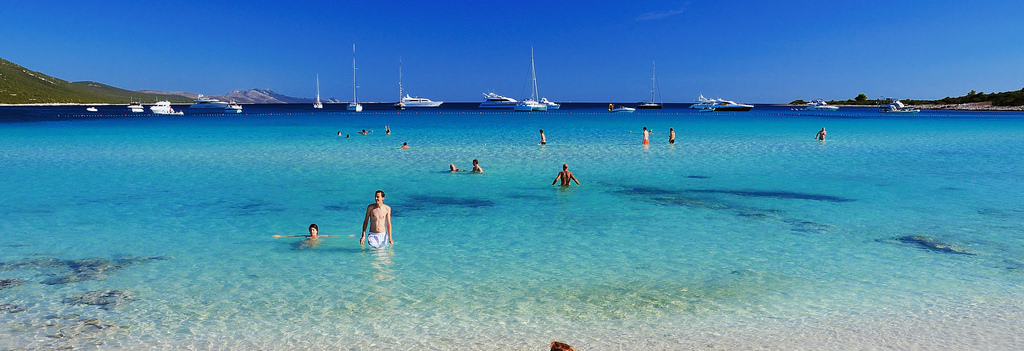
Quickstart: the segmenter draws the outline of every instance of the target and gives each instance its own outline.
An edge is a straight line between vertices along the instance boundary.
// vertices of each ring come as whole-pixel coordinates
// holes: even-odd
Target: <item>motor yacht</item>
[[[233,101],[231,101],[225,109],[225,112],[230,113],[241,113],[242,111],[242,106],[239,104]]]
[[[879,112],[883,113],[904,114],[915,114],[921,111],[920,109],[904,105],[901,101],[897,100],[893,100],[890,104],[879,106]]]
[[[154,114],[167,115],[183,115],[183,111],[175,111],[172,107],[169,101],[159,101],[154,105],[149,108]]]
[[[95,107],[91,107],[91,106],[86,109],[89,112],[98,112],[98,109]]]
[[[804,111],[835,111],[840,108],[837,106],[828,105],[823,99],[819,99],[815,101],[807,104],[809,105],[803,108]]]
[[[698,99],[698,102],[690,106],[691,109],[705,109],[711,107],[713,107],[716,101],[715,99],[706,98],[701,94]]]
[[[715,103],[710,107],[713,107],[715,111],[749,111],[755,106],[751,105],[737,103],[733,101],[719,99],[715,99]]]
[[[412,97],[406,93],[406,96],[401,99],[400,104],[405,108],[435,108],[440,106],[444,101],[433,101],[427,98],[419,97]]]
[[[479,105],[479,108],[494,109],[510,109],[516,106],[519,101],[515,99],[489,92],[490,93],[484,93],[485,100]]]
[[[189,106],[189,109],[213,109],[222,110],[228,107],[229,103],[220,100],[206,97],[201,94],[195,99],[193,104]]]
[[[140,113],[145,111],[144,106],[139,102],[131,102],[127,107],[131,112],[136,113]]]
[[[402,71],[402,63],[400,59],[399,66],[399,96],[400,98],[398,102],[394,104],[395,109],[416,108],[435,108],[443,104],[443,101],[433,101],[428,98],[418,97],[412,97],[406,92],[403,98]]]

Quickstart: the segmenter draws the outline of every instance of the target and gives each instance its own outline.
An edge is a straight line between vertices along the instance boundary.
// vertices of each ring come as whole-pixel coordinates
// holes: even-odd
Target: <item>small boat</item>
[[[708,107],[713,107],[716,102],[716,99],[705,98],[702,94],[698,97],[698,102],[690,106],[691,109],[704,109]]]
[[[316,99],[313,105],[314,110],[315,109],[321,109],[323,108],[323,104],[320,100],[320,95],[319,80],[318,75],[317,73],[316,80],[317,86],[317,90]]]
[[[98,112],[98,109],[95,107],[91,107],[91,106],[86,109],[89,112]]]
[[[547,105],[547,109],[550,110],[556,110],[560,108],[560,104],[550,101],[546,98],[542,98],[540,102],[543,104]]]
[[[835,111],[839,109],[839,106],[834,106],[828,105],[823,99],[819,99],[815,101],[807,104],[809,105],[803,108],[804,111]]]
[[[920,109],[904,105],[901,101],[897,100],[893,100],[893,102],[887,105],[879,106],[879,112],[883,113],[902,114],[915,114],[921,111]]]
[[[657,90],[655,70],[655,64],[656,63],[652,62],[652,77],[651,100],[638,103],[637,108],[642,109],[663,109],[662,103],[655,102],[655,94]]]
[[[516,104],[513,111],[528,112],[546,112],[548,105],[537,100],[539,94],[537,84],[534,61],[533,49],[531,46],[531,70],[532,86],[531,97],[523,100]]]
[[[222,110],[228,107],[228,103],[220,100],[206,97],[201,94],[195,99],[193,104],[189,106],[189,109],[213,109]]]
[[[175,111],[172,107],[169,101],[159,101],[154,105],[149,108],[154,114],[167,115],[183,115],[183,111]]]
[[[140,113],[145,111],[144,106],[139,102],[135,102],[133,101],[127,106],[130,111],[134,113]]]
[[[225,109],[225,112],[230,113],[241,113],[242,111],[242,106],[239,104],[233,101],[231,101]]]
[[[504,96],[491,92],[487,93],[484,93],[485,100],[479,105],[479,108],[494,109],[507,109],[514,108],[518,104],[518,100]]]
[[[715,110],[715,108],[711,106],[708,106],[700,108],[699,112],[714,112]]]
[[[363,110],[363,106],[357,102],[357,96],[356,73],[356,60],[355,55],[356,51],[355,44],[353,44],[353,99],[351,103],[347,107],[348,111],[356,112],[360,112]]]
[[[632,113],[637,109],[628,107],[621,105],[617,106],[617,107],[610,103],[608,108],[610,112],[615,113]]]
[[[754,106],[752,105],[742,104],[727,100],[717,99],[713,106],[714,111],[750,111]]]

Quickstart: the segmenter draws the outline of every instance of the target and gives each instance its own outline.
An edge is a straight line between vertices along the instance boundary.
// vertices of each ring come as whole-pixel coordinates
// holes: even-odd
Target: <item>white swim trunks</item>
[[[368,232],[366,240],[367,244],[374,248],[386,247],[388,245],[387,241],[387,237],[386,233],[382,233]]]

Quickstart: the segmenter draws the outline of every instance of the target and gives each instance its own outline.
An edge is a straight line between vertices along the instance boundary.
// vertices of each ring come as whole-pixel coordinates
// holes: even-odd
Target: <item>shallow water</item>
[[[680,108],[618,116],[587,105],[544,114],[482,113],[474,108],[421,111],[311,112],[304,106],[247,106],[247,114],[174,117],[31,118],[26,122],[0,124],[0,234],[0,279],[23,279],[0,291],[0,305],[20,306],[24,311],[0,312],[0,348],[199,349],[543,349],[554,339],[584,350],[633,349],[848,349],[852,342],[867,349],[1014,349],[1024,345],[1024,295],[1019,288],[1024,280],[1024,160],[1024,114],[922,112],[919,116],[892,118],[864,108],[817,116],[761,105],[751,113],[703,114]],[[363,212],[379,188],[394,211],[394,247],[379,251],[358,246]],[[299,248],[299,239],[273,239],[272,235],[303,234],[313,221],[328,235],[315,249]],[[70,304],[66,298],[108,289],[125,293],[115,304]],[[565,162],[584,185],[564,188],[549,185]],[[479,158],[485,174],[447,173],[448,163],[467,170]],[[640,129],[653,129],[651,146],[640,146]],[[830,134],[823,144],[811,138],[824,125]],[[33,113],[53,117],[64,111],[54,108]],[[666,142],[670,126],[678,133],[674,146]],[[544,129],[549,144],[540,147],[538,129]]]

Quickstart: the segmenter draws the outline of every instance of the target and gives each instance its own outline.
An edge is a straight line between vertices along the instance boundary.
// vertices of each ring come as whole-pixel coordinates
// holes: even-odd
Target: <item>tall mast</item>
[[[538,97],[539,93],[536,79],[534,59],[534,49],[531,45],[531,67],[532,85],[532,89],[533,89],[531,98],[535,101],[538,101]]]
[[[399,67],[399,101],[401,102],[403,97],[402,82],[402,62],[400,58]]]
[[[655,77],[656,77],[655,70],[656,68],[655,61],[652,61],[652,85],[651,94],[652,92],[651,102],[654,103],[655,101],[655,88],[656,84]]]
[[[356,92],[356,58],[355,56],[356,52],[356,48],[354,43],[353,45],[353,84],[352,82],[353,88],[353,104],[357,103]]]

